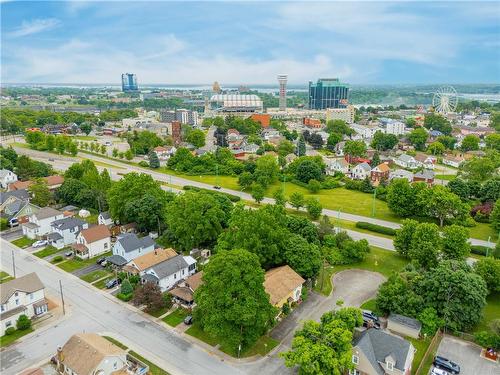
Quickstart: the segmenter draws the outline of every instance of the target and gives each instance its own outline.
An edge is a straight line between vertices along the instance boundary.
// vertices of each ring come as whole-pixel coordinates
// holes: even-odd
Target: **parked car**
[[[73,251],[69,251],[64,254],[66,257],[70,257],[74,255],[74,252]]]
[[[363,310],[362,313],[363,317],[366,317],[367,319],[371,319],[371,320],[379,322],[377,321],[379,320],[378,316],[371,311],[367,310]]]
[[[113,288],[119,284],[119,280],[115,278],[114,279],[110,279],[105,285],[107,289],[109,289]]]
[[[39,240],[35,242],[31,246],[35,248],[45,246],[48,244],[47,240]]]
[[[453,374],[459,374],[460,372],[460,366],[456,363],[446,358],[440,356],[436,356],[434,359],[433,364],[434,366],[447,371]]]
[[[221,186],[216,185],[212,187],[215,187],[213,188],[218,190],[221,189]]]
[[[102,267],[106,267],[108,263],[108,261],[107,260],[103,260],[100,264]]]
[[[188,315],[184,320],[184,324],[189,325],[191,325],[193,321],[193,319],[192,315]]]
[[[363,326],[378,329],[380,329],[380,324],[378,316],[373,313],[370,311],[363,311],[362,314],[363,322]]]
[[[450,374],[446,371],[442,369],[440,369],[436,367],[434,367],[431,372],[431,375],[448,375]]]
[[[49,158],[48,161],[53,162],[54,162],[54,159],[53,158]]]
[[[101,258],[99,258],[96,262],[96,264],[100,264],[99,265],[103,263],[103,262],[107,260],[103,257]]]

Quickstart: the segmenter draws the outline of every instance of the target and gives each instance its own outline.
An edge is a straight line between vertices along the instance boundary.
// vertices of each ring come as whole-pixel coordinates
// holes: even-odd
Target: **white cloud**
[[[8,36],[15,37],[21,37],[38,33],[52,29],[60,25],[61,21],[55,18],[48,18],[46,19],[37,19],[29,21],[23,21],[19,27],[12,31],[8,33]]]

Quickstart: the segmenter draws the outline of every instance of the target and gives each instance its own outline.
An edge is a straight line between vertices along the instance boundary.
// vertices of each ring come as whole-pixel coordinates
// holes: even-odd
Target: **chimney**
[[[60,362],[64,361],[64,357],[63,350],[61,346],[58,346],[57,349],[57,360]]]

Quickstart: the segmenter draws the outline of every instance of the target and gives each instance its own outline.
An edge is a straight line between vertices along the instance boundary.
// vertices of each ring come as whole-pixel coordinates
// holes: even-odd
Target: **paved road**
[[[15,252],[15,257],[17,276],[36,271],[46,288],[48,294],[55,296],[59,296],[59,279],[62,282],[68,315],[54,325],[43,328],[21,342],[2,351],[0,355],[2,373],[6,375],[15,374],[26,368],[46,359],[53,354],[58,345],[62,345],[72,334],[79,332],[107,332],[117,337],[124,343],[153,361],[172,374],[226,374],[230,375],[242,373],[240,369],[219,359],[187,341],[174,331],[163,328],[145,317],[134,309],[126,307],[115,299],[73,276],[21,250],[0,238],[1,249],[0,254],[1,268],[7,271],[12,270],[11,250]]]
[[[108,168],[113,179],[119,179],[121,174],[125,173],[124,166],[130,171],[145,173],[152,175],[156,180],[180,186],[189,185],[214,190],[212,185],[190,180],[175,176],[153,171],[136,166],[130,165],[125,165],[121,162],[103,158],[89,154],[81,153],[80,157],[94,160],[118,167],[119,169]],[[56,156],[39,151],[24,148],[14,147],[17,152],[23,154],[27,154],[34,158],[43,160],[47,162],[47,158],[53,158],[55,162],[50,162],[57,169],[65,170],[70,164],[67,159],[77,162],[79,157]],[[396,229],[400,227],[400,224],[374,218],[351,214],[328,209],[323,209],[323,214],[329,216],[355,222],[359,221],[363,221],[385,226]],[[220,191],[239,196],[243,199],[253,201],[252,195],[239,191],[223,188],[218,191]],[[487,246],[494,249],[495,244],[486,241],[475,239],[470,239],[471,244],[476,245]],[[268,198],[264,198],[263,203],[274,203],[274,199]],[[369,235],[363,234],[364,238]],[[373,246],[380,246],[374,243]]]

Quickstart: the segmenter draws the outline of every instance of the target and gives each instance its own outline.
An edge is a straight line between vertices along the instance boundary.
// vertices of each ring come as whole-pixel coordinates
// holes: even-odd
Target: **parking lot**
[[[442,340],[438,349],[437,354],[453,361],[460,365],[461,369],[460,375],[496,375],[500,374],[500,364],[494,362],[480,357],[481,348],[474,344],[452,336],[445,335]]]

